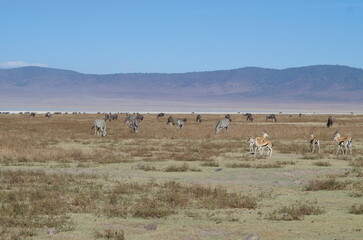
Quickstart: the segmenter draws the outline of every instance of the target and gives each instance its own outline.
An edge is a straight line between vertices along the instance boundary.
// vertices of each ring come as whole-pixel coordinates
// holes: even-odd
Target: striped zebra
[[[184,125],[187,120],[186,118],[181,119],[180,117],[178,120],[177,118],[177,128],[178,130],[184,127]]]
[[[94,125],[92,126],[92,129],[96,130],[95,131],[95,135],[100,135],[104,137],[105,137],[107,133],[106,130],[106,121],[103,119],[97,119],[94,121]]]
[[[339,153],[341,149],[343,156],[345,153],[346,155],[349,148],[350,154],[352,154],[352,137],[348,136],[349,137],[341,137],[340,132],[339,134],[338,130],[337,130],[334,135],[334,140],[338,145],[337,153],[335,154],[339,154]]]
[[[221,130],[221,129],[225,128],[227,132],[229,126],[231,122],[231,120],[227,118],[224,119],[220,120],[217,124],[215,128],[216,134],[219,134]]]

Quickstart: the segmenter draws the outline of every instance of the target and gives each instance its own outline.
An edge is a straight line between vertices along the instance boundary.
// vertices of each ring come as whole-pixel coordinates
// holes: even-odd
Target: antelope
[[[256,152],[257,147],[256,142],[256,141],[260,140],[258,141],[266,141],[266,138],[269,137],[269,136],[265,130],[263,132],[263,136],[261,137],[255,137],[257,138],[252,137],[246,141],[249,143],[249,151],[252,152]]]
[[[338,145],[337,153],[335,154],[339,154],[341,148],[343,155],[346,154],[347,154],[348,147],[351,155],[352,153],[352,137],[348,136],[349,137],[341,137],[340,132],[339,134],[338,130],[337,130],[334,135],[334,141],[336,141]]]
[[[255,152],[256,145],[255,147],[255,145],[256,139],[252,137],[246,141],[249,143],[249,151],[251,152]]]
[[[310,146],[311,152],[314,152],[315,150],[315,146],[319,147],[318,148],[318,153],[320,153],[320,141],[317,137],[316,139],[313,134],[310,135],[311,139],[310,142]]]
[[[256,138],[255,144],[257,148],[255,150],[255,156],[256,156],[258,150],[262,156],[263,155],[264,149],[267,148],[268,150],[267,155],[272,156],[273,148],[273,143],[270,141],[264,139],[260,139]]]

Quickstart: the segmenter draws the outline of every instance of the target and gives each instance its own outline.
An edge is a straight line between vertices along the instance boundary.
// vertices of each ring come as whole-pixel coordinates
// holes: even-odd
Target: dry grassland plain
[[[53,115],[49,120],[40,114],[31,120],[25,115],[1,115],[0,117],[0,239],[72,239],[76,240],[95,239],[166,239],[170,240],[219,239],[245,239],[248,234],[256,233],[264,240],[318,239],[355,240],[363,239],[363,133],[363,115],[334,115],[335,122],[332,128],[326,128],[327,115],[276,115],[278,122],[267,122],[264,115],[254,115],[254,122],[246,122],[246,117],[241,114],[233,114],[230,129],[216,136],[214,127],[225,115],[209,114],[202,115],[202,124],[195,121],[196,114],[173,115],[174,119],[187,117],[186,127],[178,131],[175,126],[166,125],[167,115],[157,119],[155,114],[145,114],[137,135],[123,121],[126,115],[120,115],[118,121],[107,122],[107,137],[95,136],[91,127],[95,119],[102,119],[104,115]],[[272,157],[250,155],[247,140],[251,137],[261,136],[263,129],[267,131],[275,147]],[[333,135],[338,128],[341,135],[353,136],[353,155],[335,155],[338,146],[333,141]],[[309,141],[311,132],[321,140],[321,153],[310,153]]]

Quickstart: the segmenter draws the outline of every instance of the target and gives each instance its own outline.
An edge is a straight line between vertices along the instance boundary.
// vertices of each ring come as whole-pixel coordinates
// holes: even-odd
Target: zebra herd
[[[269,136],[265,129],[261,137],[252,137],[246,141],[249,143],[249,151],[256,156],[258,154],[263,155],[266,148],[267,152],[267,156],[272,156],[273,150],[273,143],[267,139]],[[352,137],[341,137],[340,133],[336,130],[333,140],[337,143],[338,147],[336,154],[342,153],[343,155],[347,154],[349,149],[350,155],[352,152]],[[100,135],[104,137],[107,135],[106,129],[106,120],[112,121],[117,120],[117,114],[109,114],[105,114],[105,119],[96,119],[92,127],[95,131],[95,135]],[[139,123],[144,119],[143,115],[138,113],[132,115],[127,113],[123,124],[129,124],[130,128],[136,133],[138,133],[139,127]],[[215,133],[218,134],[220,133],[222,129],[228,130],[229,126],[232,121],[230,114],[226,114],[224,119],[220,120],[217,124],[215,128]],[[172,116],[168,116],[166,124],[169,125],[177,125],[177,131],[183,128],[187,120],[186,118],[178,118],[175,122]],[[318,153],[320,153],[320,140],[311,133],[310,136],[310,149],[313,154],[316,148],[318,149]],[[266,115],[266,120],[271,119],[276,122],[276,117],[274,114]],[[244,115],[247,116],[247,121],[253,121],[253,116],[249,112]],[[329,127],[333,125],[333,120],[332,116],[329,116],[327,126]],[[202,121],[201,115],[198,114],[195,121],[201,123]],[[157,119],[158,118],[164,117],[165,114],[161,113],[157,115]]]

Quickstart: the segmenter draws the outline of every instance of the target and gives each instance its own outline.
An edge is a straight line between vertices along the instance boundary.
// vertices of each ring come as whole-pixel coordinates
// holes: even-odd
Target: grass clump
[[[301,220],[307,215],[319,215],[325,212],[324,211],[321,207],[319,207],[314,204],[308,202],[304,203],[299,202],[299,203],[289,206],[283,206],[273,212],[269,214],[267,218],[271,220],[282,220],[286,221]]]
[[[157,169],[155,167],[148,164],[139,164],[134,168],[137,169],[145,171],[157,171]]]
[[[187,163],[183,163],[185,164],[179,165],[174,164],[167,166],[169,167],[166,167],[164,171],[167,172],[185,172],[189,171],[194,172],[200,172],[203,170],[196,168],[190,167]]]
[[[260,163],[256,164],[244,163],[227,163],[225,166],[229,168],[257,168],[255,169],[262,168],[281,168],[282,166],[289,165],[293,165],[296,163],[292,161],[275,161],[277,162],[269,163]]]
[[[57,232],[73,230],[73,223],[68,214],[80,212],[90,212],[93,207],[94,200],[98,198],[99,186],[88,184],[93,181],[93,176],[80,175],[62,174],[46,173],[43,171],[15,171],[8,170],[4,171],[0,171],[0,225],[10,230],[3,235],[11,234],[10,229],[18,233],[17,237],[20,238],[25,234],[26,236],[35,235],[40,228],[55,228]],[[77,188],[73,187],[76,185],[80,186]]]
[[[121,183],[106,195],[105,203],[103,206],[103,214],[112,217],[121,217],[125,218],[129,217],[146,218],[162,218],[176,213],[181,210],[200,209],[200,208],[209,209],[220,209],[243,208],[253,209],[257,207],[257,198],[237,193],[229,193],[226,189],[207,187],[196,185],[187,186],[174,182],[168,182],[161,184],[151,182],[143,184],[133,183]]]
[[[328,167],[331,166],[331,163],[326,161],[317,161],[319,162],[314,162],[313,165],[318,166],[324,167]]]
[[[349,212],[353,214],[362,215],[363,213],[363,204],[354,204],[356,205],[352,205],[349,211]]]
[[[101,238],[104,239],[124,240],[125,240],[124,231],[120,229],[118,230],[110,229],[106,229],[102,231],[98,231],[100,230],[94,232],[94,237],[97,239]]]
[[[209,167],[219,167],[219,163],[214,161],[205,161],[201,163],[200,166]]]
[[[305,185],[305,190],[308,191],[328,190],[342,190],[346,189],[347,185],[351,183],[348,181],[342,182],[338,181],[334,178],[328,178],[330,179],[326,179],[318,180],[320,179],[315,179],[309,182],[309,183],[306,187]]]

